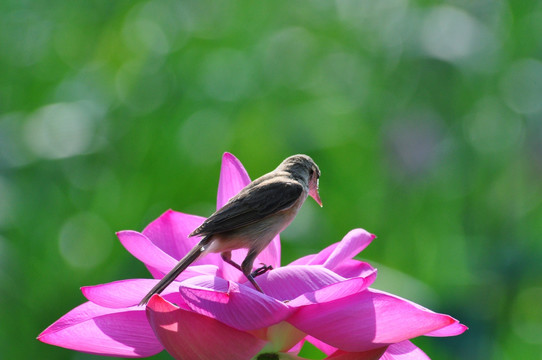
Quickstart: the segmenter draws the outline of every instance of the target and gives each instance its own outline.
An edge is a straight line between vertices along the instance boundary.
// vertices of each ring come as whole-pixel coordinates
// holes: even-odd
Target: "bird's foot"
[[[253,271],[251,274],[252,277],[256,277],[262,275],[268,271],[272,270],[274,268],[270,265],[268,265],[262,264],[262,266]]]

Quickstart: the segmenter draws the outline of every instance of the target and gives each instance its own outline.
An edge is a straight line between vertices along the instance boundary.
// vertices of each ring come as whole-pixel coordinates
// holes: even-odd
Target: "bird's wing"
[[[190,234],[190,236],[202,235],[206,235],[233,230],[253,223],[277,212],[290,208],[299,198],[303,191],[302,185],[297,182],[291,181],[262,182],[256,186],[245,189],[233,198],[225,205],[211,216],[199,227]]]

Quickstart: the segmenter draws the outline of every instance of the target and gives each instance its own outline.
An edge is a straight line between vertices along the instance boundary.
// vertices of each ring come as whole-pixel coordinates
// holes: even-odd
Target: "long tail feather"
[[[204,250],[204,246],[208,245],[210,241],[210,236],[206,236],[186,255],[182,258],[176,266],[158,282],[142,300],[139,304],[141,306],[147,304],[151,297],[155,294],[159,294],[172,282],[189,266],[195,261],[197,260]]]

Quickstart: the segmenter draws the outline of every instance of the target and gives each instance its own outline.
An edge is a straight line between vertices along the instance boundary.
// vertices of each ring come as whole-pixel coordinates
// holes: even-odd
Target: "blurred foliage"
[[[222,152],[233,152],[254,178],[272,169],[287,155],[309,153],[323,170],[320,185],[324,209],[309,201],[283,237],[283,264],[336,242],[353,227],[364,227],[379,237],[362,255],[380,268],[375,286],[406,297],[439,312],[449,313],[470,327],[470,331],[456,338],[422,338],[414,340],[434,359],[530,359],[542,357],[542,97],[542,2],[511,0],[439,1],[427,0],[205,1],[55,1],[3,0],[0,5],[0,345],[5,359],[95,359],[99,358],[43,344],[34,337],[64,313],[84,301],[78,287],[122,279],[148,276],[144,267],[123,249],[113,232],[125,229],[140,230],[168,208],[206,216],[213,211]],[[164,352],[155,359],[168,359]]]

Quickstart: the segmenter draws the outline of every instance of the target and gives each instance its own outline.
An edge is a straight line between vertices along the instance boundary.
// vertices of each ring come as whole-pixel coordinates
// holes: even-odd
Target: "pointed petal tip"
[[[91,286],[82,286],[81,285],[80,290],[85,297],[86,297],[87,292],[88,294],[88,288]]]
[[[224,166],[228,166],[227,167],[231,166],[239,172],[240,172],[242,176],[244,176],[248,177],[246,170],[242,164],[242,163],[236,156],[231,153],[227,152],[226,151],[223,155],[222,160],[222,170],[224,170]],[[222,175],[222,171],[221,171],[221,175]],[[250,183],[250,178],[249,181]]]
[[[173,215],[177,213],[179,213],[178,212],[170,208],[169,208],[162,213],[152,222],[160,220],[162,218],[168,218]],[[150,224],[146,226],[148,227]]]
[[[44,336],[44,335],[47,330],[47,329],[43,330],[36,338],[38,340],[45,343],[44,338],[43,340]]]
[[[133,309],[108,309],[90,302],[85,302],[67,313],[38,335],[37,339],[44,343],[82,352],[115,357],[145,357],[154,355],[163,350],[162,346],[158,341],[149,325],[144,312]],[[130,329],[130,336],[126,336],[126,328]]]
[[[457,320],[449,316],[450,320],[450,324],[449,325],[426,334],[426,336],[438,337],[442,337],[455,336],[460,335],[465,332],[468,328],[467,326],[462,324]]]
[[[355,228],[351,230],[344,236],[349,236],[347,235],[354,236],[363,236],[368,237],[372,239],[376,238],[376,235],[373,234],[362,228]]]
[[[51,337],[49,336],[51,332],[50,330],[51,326],[49,326],[40,333],[36,338],[39,341],[47,344],[56,345],[56,344],[49,339]]]
[[[155,218],[155,221],[161,218],[165,217],[169,217],[176,212],[172,209],[170,208],[168,209],[158,216],[156,220]]]
[[[235,162],[239,162],[238,158],[236,156],[229,152],[224,152],[222,157],[222,161],[228,161]]]

